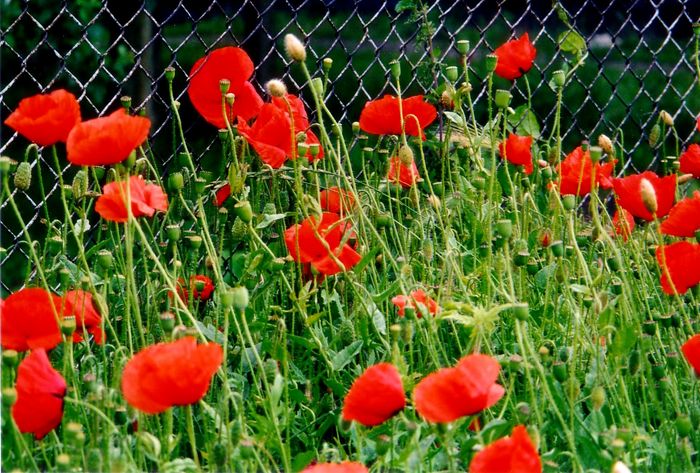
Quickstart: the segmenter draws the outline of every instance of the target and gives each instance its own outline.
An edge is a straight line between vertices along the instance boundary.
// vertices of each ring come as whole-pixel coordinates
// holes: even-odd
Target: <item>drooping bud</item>
[[[293,34],[286,34],[284,38],[284,45],[285,51],[288,57],[293,60],[297,62],[304,62],[306,59],[306,50],[304,45],[300,39]]]
[[[652,128],[649,134],[648,140],[649,144],[652,148],[655,148],[658,144],[661,133],[661,128],[657,122]]]
[[[283,81],[279,79],[271,79],[265,84],[265,88],[268,94],[274,97],[283,98],[287,93],[287,88]]]
[[[399,148],[398,155],[400,160],[403,165],[409,166],[413,163],[414,159],[414,155],[412,150],[409,146],[403,145]]]
[[[615,153],[612,141],[607,135],[601,134],[598,138],[598,145],[604,152],[614,158]]]
[[[31,165],[27,162],[21,162],[17,167],[14,176],[14,183],[15,187],[19,189],[24,191],[28,190],[31,184]]]
[[[658,209],[658,204],[655,190],[653,186],[650,181],[643,177],[640,183],[640,192],[642,201],[645,207],[650,213],[655,215]]]
[[[674,120],[672,116],[667,111],[663,110],[661,110],[659,114],[659,116],[662,121],[666,126],[673,127],[674,125]]]

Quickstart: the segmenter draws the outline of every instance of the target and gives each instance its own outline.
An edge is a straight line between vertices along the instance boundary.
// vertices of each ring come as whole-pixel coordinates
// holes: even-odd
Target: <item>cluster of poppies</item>
[[[454,367],[444,368],[428,375],[415,386],[413,392],[413,404],[418,414],[428,422],[441,424],[453,422],[465,417],[474,416],[497,403],[504,396],[505,389],[496,382],[500,371],[500,365],[496,359],[487,355],[473,354],[461,358]],[[379,363],[368,368],[355,380],[344,400],[341,417],[347,421],[354,421],[369,427],[384,423],[403,410],[407,404],[401,377],[396,367],[389,363]],[[475,455],[470,466],[470,472],[505,471],[541,471],[541,462],[536,449],[523,426],[515,426],[512,436],[503,438],[486,447]],[[510,469],[519,466],[526,469]]]

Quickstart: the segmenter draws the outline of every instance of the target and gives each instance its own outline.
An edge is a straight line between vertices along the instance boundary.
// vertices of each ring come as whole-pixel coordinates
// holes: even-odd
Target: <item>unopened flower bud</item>
[[[672,116],[666,111],[665,110],[661,110],[659,114],[659,116],[661,120],[666,126],[673,127],[674,125],[674,120]]]
[[[409,146],[403,145],[399,148],[398,155],[400,160],[403,165],[409,166],[413,163],[414,159],[414,155],[412,150]]]
[[[494,54],[491,54],[487,55],[485,60],[486,68],[489,73],[493,72],[496,68],[498,63],[498,58],[499,57]]]
[[[293,60],[297,62],[304,62],[306,59],[306,50],[304,45],[300,39],[296,36],[292,34],[286,34],[284,38],[284,45],[285,51],[288,57]]]
[[[113,262],[113,255],[109,250],[103,249],[98,251],[97,255],[97,259],[98,265],[104,270],[108,270],[112,268]]]
[[[453,96],[451,92],[447,90],[446,90],[442,92],[440,99],[440,103],[446,108],[452,108],[454,105]]]
[[[230,92],[224,95],[225,101],[228,106],[233,106],[233,105],[235,101],[235,94],[234,94]]]
[[[501,109],[505,109],[509,106],[512,96],[510,92],[502,89],[498,89],[495,93],[495,98],[494,100],[497,107]]]
[[[630,469],[623,462],[619,461],[617,461],[613,466],[611,472],[612,473],[632,473]]]
[[[184,188],[184,176],[179,172],[175,172],[170,175],[168,179],[168,183],[169,189],[173,192],[178,192]]]
[[[605,390],[602,386],[597,386],[592,389],[591,394],[591,400],[594,410],[600,410],[604,404],[606,399],[606,395]]]
[[[659,140],[661,133],[661,128],[657,122],[652,128],[649,134],[648,140],[649,144],[652,148],[655,148],[659,142]]]
[[[683,184],[693,179],[693,175],[691,174],[684,174],[678,177],[678,184]]]
[[[500,220],[496,223],[496,227],[495,229],[497,234],[506,239],[511,237],[513,230],[512,224],[511,220],[505,219]]]
[[[315,92],[318,96],[323,96],[324,92],[324,86],[323,79],[319,77],[314,77],[311,81],[311,87]]]
[[[72,183],[72,187],[73,195],[76,200],[79,200],[85,196],[87,192],[88,188],[88,180],[87,175],[85,171],[81,169],[75,175]]]
[[[653,186],[650,181],[643,177],[640,183],[640,192],[642,201],[645,207],[651,214],[655,215],[658,209],[658,204],[655,190]]]
[[[268,94],[274,97],[280,98],[284,97],[287,93],[287,88],[283,81],[276,79],[271,79],[265,84],[265,88]]]
[[[21,162],[17,167],[14,176],[14,183],[15,187],[19,189],[24,191],[28,190],[31,184],[31,165],[27,162]]]
[[[166,67],[164,72],[166,80],[169,82],[173,82],[175,75],[175,71],[174,67],[170,66]]]
[[[7,407],[11,407],[15,403],[17,396],[17,392],[15,388],[10,387],[2,388],[2,404]]]
[[[326,72],[330,70],[332,66],[333,62],[334,61],[330,58],[324,58],[322,63],[323,67],[323,68]]]
[[[231,297],[232,306],[236,309],[240,311],[245,310],[249,303],[249,294],[248,289],[244,286],[238,286],[228,291]]]
[[[614,157],[615,153],[612,141],[607,135],[601,134],[598,138],[598,146],[607,154]]]

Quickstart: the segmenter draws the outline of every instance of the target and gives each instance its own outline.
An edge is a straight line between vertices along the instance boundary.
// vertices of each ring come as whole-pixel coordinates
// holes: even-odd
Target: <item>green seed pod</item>
[[[190,248],[196,250],[200,248],[203,241],[201,236],[197,235],[191,235],[187,237],[186,238],[186,242]]]
[[[659,144],[659,140],[661,135],[661,128],[660,126],[657,122],[652,128],[649,134],[648,140],[649,144],[652,148],[657,148],[655,147]]]
[[[536,275],[539,270],[539,265],[536,259],[534,258],[530,258],[527,263],[526,269],[529,275]]]
[[[530,256],[529,251],[526,250],[516,253],[513,259],[514,263],[517,267],[521,267],[526,265],[528,262]]]
[[[555,378],[558,382],[563,383],[567,379],[568,375],[566,365],[562,362],[559,361],[552,364],[552,371]]]
[[[170,312],[162,312],[159,316],[160,325],[163,330],[165,334],[171,334],[174,328],[175,324],[175,315]]]
[[[18,356],[18,352],[14,350],[10,349],[6,349],[2,351],[2,363],[6,368],[11,369],[17,366],[19,361]]]
[[[28,190],[31,184],[31,179],[32,175],[31,166],[28,162],[21,162],[17,167],[14,176],[14,184],[16,188],[24,191]]]
[[[234,213],[246,224],[252,221],[253,215],[252,208],[250,202],[246,200],[247,201],[241,201],[235,204],[234,209]]]
[[[636,374],[639,370],[641,366],[641,354],[639,350],[633,350],[630,354],[628,362],[628,369],[630,374],[632,375]]]
[[[445,75],[449,81],[453,82],[453,83],[457,81],[459,74],[458,68],[455,66],[450,66],[445,69]]]
[[[63,250],[63,238],[59,235],[54,235],[47,240],[47,248],[50,254],[55,255],[60,254]]]
[[[486,68],[488,72],[492,72],[495,71],[498,62],[498,58],[499,57],[494,54],[491,54],[487,55],[485,60]]]
[[[571,211],[575,209],[576,205],[576,197],[573,195],[566,195],[562,197],[562,204],[565,210]]]
[[[688,437],[693,430],[693,424],[688,416],[684,414],[679,414],[675,422],[676,427],[679,437]]]
[[[184,178],[183,174],[179,172],[175,172],[170,175],[168,179],[168,187],[171,192],[178,192],[184,188]]]
[[[175,71],[174,67],[170,66],[169,66],[165,68],[164,73],[165,77],[168,82],[172,82],[174,79],[175,75]]]
[[[495,96],[494,100],[496,105],[499,109],[503,109],[507,108],[510,104],[512,97],[512,95],[508,90],[499,89],[495,91]]]
[[[653,335],[655,334],[657,329],[657,325],[655,321],[651,320],[647,320],[642,323],[643,332],[647,334],[648,335]]]
[[[564,254],[564,246],[562,240],[558,240],[551,243],[550,248],[553,255],[558,258],[562,257]]]
[[[465,55],[469,52],[470,48],[470,42],[467,40],[458,40],[456,44],[456,48],[461,55]]]
[[[7,387],[2,389],[1,394],[2,392],[2,402],[3,406],[8,407],[13,406],[16,400],[17,396],[17,392],[15,388],[11,387]]]
[[[229,292],[232,298],[232,306],[236,309],[240,311],[245,310],[249,303],[249,293],[247,288],[243,286],[237,286],[239,287],[232,288]]]
[[[524,321],[528,320],[529,316],[529,307],[527,303],[521,303],[513,306],[513,313],[515,317],[519,320]]]
[[[527,423],[527,422],[530,417],[531,413],[531,409],[530,405],[526,402],[519,402],[516,406],[516,411],[518,419],[518,422],[523,424]]]
[[[505,239],[511,238],[513,232],[512,221],[505,219],[497,221],[495,229],[497,234]]]
[[[398,60],[394,60],[390,62],[390,68],[392,76],[395,80],[399,80],[401,73],[401,66],[399,61]]]
[[[557,70],[553,72],[552,79],[553,82],[558,89],[562,88],[565,84],[566,79],[566,75],[564,71],[562,70]]]

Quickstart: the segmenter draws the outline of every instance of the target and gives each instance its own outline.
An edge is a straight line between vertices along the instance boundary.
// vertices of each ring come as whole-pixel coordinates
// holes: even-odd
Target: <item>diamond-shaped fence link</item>
[[[186,137],[197,144],[198,158],[211,151],[216,133],[195,114],[186,97],[186,79],[193,62],[214,48],[229,44],[244,47],[256,65],[254,84],[259,88],[268,78],[283,77],[291,91],[305,96],[305,85],[298,70],[285,58],[281,42],[285,33],[296,33],[307,45],[310,69],[321,75],[323,58],[333,58],[327,106],[346,123],[356,120],[365,101],[394,91],[389,62],[398,58],[403,66],[402,87],[409,94],[444,87],[444,67],[459,64],[456,40],[470,39],[469,70],[478,118],[485,122],[484,56],[509,38],[528,32],[538,51],[535,67],[528,74],[532,103],[543,137],[551,131],[555,96],[548,83],[554,70],[574,68],[575,58],[559,51],[557,38],[571,27],[585,38],[588,54],[565,91],[562,122],[566,150],[603,132],[624,146],[624,167],[639,170],[655,165],[663,153],[677,155],[676,146],[655,150],[647,144],[647,135],[662,108],[675,118],[681,151],[694,132],[694,119],[700,112],[700,87],[695,66],[693,24],[700,19],[700,2],[693,0],[581,0],[556,2],[544,1],[482,1],[282,0],[200,1],[0,0],[0,115],[4,120],[23,97],[63,87],[79,97],[84,119],[101,115],[118,108],[120,96],[131,95],[135,109],[145,108],[153,123],[150,143],[163,170],[172,158],[172,121],[163,70],[170,65],[178,71],[175,83],[186,125]],[[59,210],[57,174],[50,151],[44,149],[32,164],[35,177],[29,192],[14,192],[29,230],[40,242],[49,225],[46,217]],[[3,292],[22,282],[7,276],[28,263],[27,247],[22,245],[21,227],[2,202],[0,228],[2,243]],[[5,126],[0,127],[0,153],[20,160],[28,142]],[[526,101],[526,83],[521,78],[513,86],[515,104]],[[36,176],[40,170],[50,211],[44,213]],[[74,170],[66,167],[63,171],[69,184]],[[512,85],[497,78],[496,87],[508,88]]]

